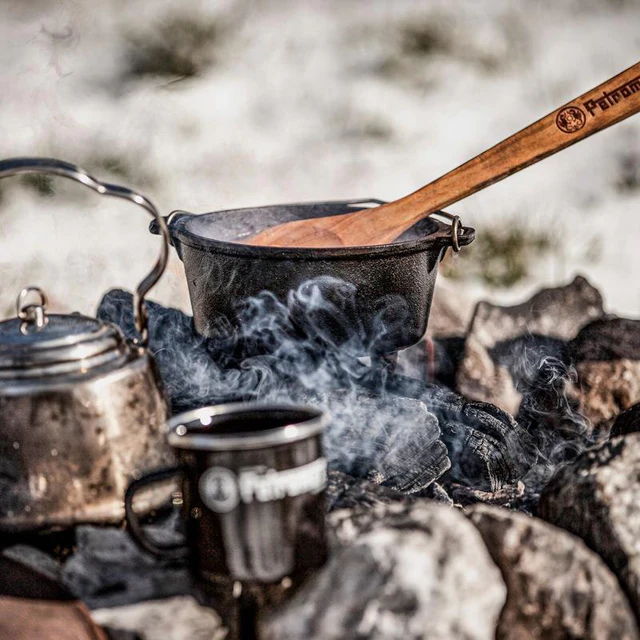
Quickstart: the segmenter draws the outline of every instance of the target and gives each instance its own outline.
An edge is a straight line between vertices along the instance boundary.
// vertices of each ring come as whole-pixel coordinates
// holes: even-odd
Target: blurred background
[[[446,0],[178,1],[158,0],[0,0],[0,147],[2,155],[46,155],[78,163],[97,177],[130,186],[151,198],[165,215],[177,208],[196,212],[304,200],[373,197],[391,200],[411,192],[635,62],[640,58],[640,0],[621,0]],[[516,301],[541,286],[564,282],[580,272],[602,290],[608,310],[633,316],[640,315],[640,289],[634,275],[640,271],[640,117],[635,117],[448,209],[479,231],[473,248],[446,262],[440,284],[468,300]],[[12,316],[19,288],[34,283],[47,289],[57,310],[93,313],[103,292],[114,285],[132,289],[152,264],[159,238],[148,235],[145,214],[135,206],[106,200],[76,184],[56,179],[25,177],[0,182],[0,317]],[[170,270],[151,298],[189,310],[180,262],[173,255]]]

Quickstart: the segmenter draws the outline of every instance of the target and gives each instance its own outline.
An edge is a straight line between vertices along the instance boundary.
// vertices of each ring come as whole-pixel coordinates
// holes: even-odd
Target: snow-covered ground
[[[202,211],[279,202],[373,196],[390,200],[408,193],[634,63],[640,58],[640,2],[619,0],[423,0],[298,0],[181,2],[162,0],[5,0],[0,3],[0,155],[48,155],[79,163],[97,176],[122,181],[152,198],[165,214],[175,208]],[[580,271],[603,290],[610,311],[640,315],[640,215],[640,116],[629,120],[450,208],[482,233],[506,224],[550,230],[559,247],[535,259],[530,276],[511,289],[489,291],[479,280],[462,283],[469,296],[511,301],[542,285],[565,281]],[[49,197],[15,179],[0,183],[0,316],[9,314],[20,286],[37,283],[49,291],[57,308],[93,312],[102,292],[115,284],[132,288],[151,263],[159,239],[146,233],[147,219],[131,205],[105,201],[79,186],[56,183],[57,197]],[[174,257],[170,271],[152,297],[188,309],[182,270]],[[163,71],[175,67],[172,74],[156,74],[151,61]]]

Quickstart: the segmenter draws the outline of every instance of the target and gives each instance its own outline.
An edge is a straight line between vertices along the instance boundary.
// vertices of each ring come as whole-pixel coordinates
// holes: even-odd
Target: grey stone
[[[143,602],[136,604],[92,611],[92,618],[99,624],[113,630],[134,632],[142,640],[222,640],[227,637],[227,631],[222,625],[221,619],[213,609],[200,606],[190,595],[165,599]]]
[[[415,640],[425,638],[432,640],[493,640],[500,611],[505,601],[505,587],[497,567],[492,562],[479,534],[467,519],[457,510],[423,501],[410,505],[378,505],[370,509],[362,509],[349,523],[351,512],[336,512],[331,518],[339,538],[345,546],[335,552],[327,566],[286,605],[267,620],[264,633],[267,640],[286,638],[290,640],[364,638],[372,640]]]
[[[91,608],[118,606],[149,599],[188,594],[191,588],[191,582],[185,565],[161,561],[139,549],[125,531],[109,527],[81,526],[76,529],[77,547],[75,552],[64,565],[61,578],[63,583],[74,595],[82,600]],[[160,539],[168,537],[158,535],[158,527],[152,527],[148,529],[157,533],[153,538]]]
[[[523,364],[517,349],[513,348],[515,341],[522,337],[532,336],[546,338],[541,341],[540,349],[542,357],[546,357],[563,343],[575,337],[580,329],[591,321],[604,315],[601,294],[582,277],[577,277],[568,286],[542,290],[524,303],[510,307],[502,307],[481,301],[476,307],[465,345],[465,355],[457,373],[458,390],[467,398],[492,403],[513,415],[517,414],[522,398],[522,390],[519,378],[528,374],[517,370]]]
[[[580,539],[539,519],[504,509],[479,505],[470,509],[469,516],[480,532],[493,559],[500,569],[507,586],[507,600],[500,617],[497,640],[518,640],[541,638],[548,640],[572,640],[576,638],[634,640],[640,637],[633,612],[616,578],[599,556],[587,548]]]
[[[603,558],[616,575],[624,588],[637,616],[640,610],[640,435],[633,433],[610,440],[599,447],[585,452],[572,463],[561,468],[543,490],[539,504],[539,514],[546,520],[579,536]]]

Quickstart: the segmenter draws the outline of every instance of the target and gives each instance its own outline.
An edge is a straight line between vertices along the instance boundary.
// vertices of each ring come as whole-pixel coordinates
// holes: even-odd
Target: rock
[[[1,555],[28,567],[55,582],[59,582],[61,577],[61,567],[55,559],[43,551],[35,547],[21,544],[17,544],[3,550]]]
[[[227,631],[222,625],[221,619],[213,609],[200,606],[191,595],[166,599],[143,602],[136,604],[92,611],[92,618],[99,624],[114,630],[135,632],[141,640],[168,640],[191,639],[222,640],[227,637]]]
[[[454,385],[457,368],[464,352],[465,335],[473,312],[473,306],[469,297],[462,286],[439,275],[434,292],[426,335],[416,344],[399,352],[396,372],[426,382],[437,381],[450,387]]]
[[[113,527],[87,526],[77,526],[77,550],[64,565],[62,571],[62,582],[74,595],[82,600],[91,608],[118,606],[149,599],[188,594],[191,589],[191,582],[185,564],[173,564],[153,557],[138,548],[126,532]],[[149,528],[157,533],[158,527]]]
[[[469,517],[479,531],[494,561],[500,569],[507,586],[507,600],[500,617],[497,640],[521,640],[527,638],[543,638],[547,640],[571,640],[578,638],[633,640],[640,638],[634,614],[617,580],[598,555],[589,550],[580,539],[539,519],[504,509],[479,505],[469,509]]]
[[[104,631],[93,622],[85,605],[77,601],[61,601],[26,598],[0,597],[0,638],[7,640],[108,640],[107,636]]]
[[[591,426],[591,434],[594,439],[599,439],[607,434],[616,416],[636,403],[640,401],[640,321],[617,318],[606,318],[594,322],[583,328],[575,339],[569,344],[570,356],[575,365],[577,379],[567,385],[567,397],[574,402],[578,412],[586,418]]]
[[[577,535],[601,556],[618,577],[637,615],[640,611],[640,473],[640,434],[629,434],[609,441],[595,449],[586,451],[571,464],[561,468],[545,488],[540,498],[539,513],[544,519]]]
[[[433,338],[451,338],[465,335],[473,314],[473,305],[468,295],[465,294],[464,287],[439,275],[436,284],[432,301],[427,334]]]
[[[612,361],[624,359],[640,360],[640,320],[635,320],[613,317],[609,317],[594,321],[582,328],[575,338],[569,344],[572,360],[576,362],[591,361]]]
[[[566,344],[561,357],[548,357],[539,361],[537,384],[530,384],[520,406],[517,421],[531,433],[545,463],[537,465],[538,477],[531,481],[541,489],[559,464],[572,461],[583,449],[599,444],[608,436],[613,422],[619,414],[640,400],[640,321],[608,317],[596,320],[582,328],[576,337]]]
[[[465,397],[494,404],[513,415],[517,413],[530,371],[521,372],[522,360],[516,347],[518,339],[526,339],[528,357],[531,358],[531,347],[535,344],[535,352],[540,351],[540,360],[562,348],[563,343],[575,337],[579,330],[588,323],[604,315],[601,294],[582,277],[578,277],[568,286],[542,290],[525,303],[510,307],[502,307],[481,301],[476,307],[465,345],[465,355],[459,367],[457,377],[457,388]]]
[[[333,517],[340,520],[341,540],[354,542],[335,552],[327,566],[284,606],[267,620],[264,637],[271,640],[285,638],[289,640],[363,638],[372,640],[463,639],[468,640],[493,639],[500,611],[505,601],[505,587],[499,572],[491,560],[477,531],[461,513],[456,510],[422,501],[413,505],[381,505],[362,510],[348,526],[349,511]],[[366,523],[357,520],[372,510],[376,512]],[[352,536],[346,536],[347,529],[357,532]]]

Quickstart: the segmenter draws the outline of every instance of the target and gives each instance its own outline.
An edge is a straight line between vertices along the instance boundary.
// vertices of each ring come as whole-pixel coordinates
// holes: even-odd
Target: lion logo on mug
[[[204,472],[200,479],[199,486],[199,492],[202,499],[206,506],[212,510],[219,513],[227,513],[233,510],[240,502],[240,494],[236,475],[228,469],[221,467],[211,467]]]
[[[586,122],[586,117],[583,111],[578,107],[572,106],[568,106],[559,111],[556,118],[556,126],[562,131],[566,133],[573,133],[583,128]]]

